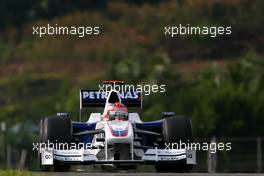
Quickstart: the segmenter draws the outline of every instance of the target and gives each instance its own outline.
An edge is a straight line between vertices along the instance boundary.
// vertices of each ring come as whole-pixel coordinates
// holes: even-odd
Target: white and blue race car
[[[191,120],[186,117],[175,117],[174,113],[168,112],[163,113],[162,119],[157,121],[147,122],[143,122],[140,118],[138,113],[134,112],[127,112],[127,115],[118,116],[115,112],[114,118],[109,117],[109,113],[117,102],[127,107],[142,107],[142,96],[140,92],[120,92],[113,90],[105,92],[90,90],[80,90],[80,120],[82,115],[82,109],[89,106],[104,107],[104,113],[91,113],[88,121],[72,121],[68,113],[59,113],[55,116],[46,117],[40,121],[40,135],[39,156],[40,166],[43,171],[68,171],[71,165],[91,165],[98,164],[102,166],[113,166],[113,168],[135,168],[139,164],[153,164],[158,172],[189,172],[194,164],[196,164],[196,153],[192,150],[187,150],[184,146],[192,141],[192,129]]]

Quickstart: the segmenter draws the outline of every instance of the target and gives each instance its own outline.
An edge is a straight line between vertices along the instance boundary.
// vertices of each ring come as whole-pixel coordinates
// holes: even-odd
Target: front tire
[[[52,143],[55,145],[58,143],[65,143],[69,144],[71,142],[72,138],[72,126],[71,121],[69,118],[65,117],[59,117],[55,116],[53,117],[49,117],[45,118],[40,121],[40,130],[39,134],[40,142],[43,143]],[[41,155],[39,154],[40,167],[42,171],[49,172],[53,171],[62,172],[66,172],[70,170],[70,165],[63,163],[55,161],[54,161],[53,165],[49,166],[50,165],[41,165]]]
[[[164,143],[177,143],[178,148],[180,148],[180,143],[183,144],[183,143],[187,145],[189,143],[193,141],[192,128],[191,120],[189,118],[185,117],[170,117],[165,119],[164,118],[163,127],[163,132],[162,130]],[[155,169],[156,167],[157,172],[190,172],[192,168],[192,165],[188,165],[186,164],[186,160],[182,161],[178,161],[174,163],[160,163],[156,164]]]

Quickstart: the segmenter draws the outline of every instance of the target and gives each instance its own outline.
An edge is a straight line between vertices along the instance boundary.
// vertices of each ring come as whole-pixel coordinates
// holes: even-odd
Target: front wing
[[[66,150],[41,149],[41,164],[44,165],[53,165],[54,160],[55,161],[66,162],[72,164],[78,164],[82,165],[87,164],[111,164],[120,163],[118,164],[125,163],[123,164],[129,163],[133,163],[137,164],[138,163],[153,164],[159,162],[168,162],[185,161],[187,165],[188,164],[196,164],[196,153],[194,150],[176,149],[149,149],[145,152],[140,160],[98,160],[98,159],[95,155],[91,153],[91,149]]]

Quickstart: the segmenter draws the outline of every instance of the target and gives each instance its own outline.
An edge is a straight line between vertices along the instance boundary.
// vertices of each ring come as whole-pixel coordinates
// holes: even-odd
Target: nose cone
[[[128,121],[107,121],[105,125],[105,136],[108,144],[111,143],[131,143],[133,139],[133,129],[131,123]]]

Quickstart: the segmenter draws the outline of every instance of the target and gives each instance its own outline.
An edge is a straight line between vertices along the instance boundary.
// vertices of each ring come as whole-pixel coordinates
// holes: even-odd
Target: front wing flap
[[[178,149],[159,149],[155,148],[157,149],[148,149],[144,154],[142,158],[142,160],[149,161],[173,161],[186,160],[186,163],[189,164],[196,164],[196,153],[194,150]]]

